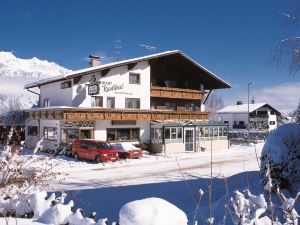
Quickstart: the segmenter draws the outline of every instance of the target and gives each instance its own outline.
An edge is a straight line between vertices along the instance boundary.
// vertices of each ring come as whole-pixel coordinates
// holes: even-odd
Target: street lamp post
[[[250,123],[249,106],[249,93],[250,85],[254,84],[252,82],[248,83],[248,122],[247,126],[248,136],[248,141],[250,136],[249,137]]]

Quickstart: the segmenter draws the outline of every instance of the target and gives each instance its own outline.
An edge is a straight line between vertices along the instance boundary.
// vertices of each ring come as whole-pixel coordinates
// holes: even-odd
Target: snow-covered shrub
[[[187,225],[188,220],[186,214],[178,208],[165,200],[158,198],[145,198],[147,199],[138,200],[125,204],[121,209],[119,215],[119,221],[121,225],[181,225]]]
[[[263,216],[267,209],[267,203],[263,195],[261,194],[257,196],[252,194],[249,190],[247,190],[243,193],[239,192],[240,191],[235,191],[235,195],[234,197],[230,199],[230,202],[227,207],[230,213],[232,224],[250,225],[253,224],[259,225],[262,224],[266,225],[271,224],[271,220],[268,216]]]
[[[83,217],[83,210],[77,209],[74,213],[74,203],[72,200],[65,204],[64,205],[64,201],[66,197],[66,193],[62,193],[60,197],[56,198],[54,192],[48,197],[46,191],[36,191],[29,194],[21,194],[16,198],[11,198],[4,200],[0,201],[0,214],[12,216],[17,217],[27,217],[33,213],[35,221],[45,224],[60,225],[64,224],[75,225],[106,225],[107,219],[99,219],[97,222],[95,221],[96,213],[92,214],[93,218]]]
[[[261,158],[261,165],[262,179],[264,186],[267,182],[267,172],[269,167],[273,185],[278,186],[287,186],[291,187],[300,177],[300,124],[290,123],[279,126],[273,133],[271,133],[268,137],[262,151]]]
[[[293,117],[293,121],[297,123],[300,123],[300,101],[297,108],[293,113],[292,115]]]

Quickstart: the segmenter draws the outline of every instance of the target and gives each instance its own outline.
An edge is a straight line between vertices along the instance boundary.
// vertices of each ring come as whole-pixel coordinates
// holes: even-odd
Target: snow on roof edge
[[[239,113],[248,113],[248,104],[242,104],[240,105],[231,105],[227,106],[222,109],[216,112],[219,114],[221,114],[234,113],[232,114]],[[252,112],[256,110],[261,107],[265,106],[266,105],[276,111],[281,114],[280,112],[269,104],[267,103],[250,103],[249,106],[249,112]]]
[[[157,57],[170,55],[178,53],[184,57],[198,67],[202,69],[208,73],[214,78],[221,82],[229,87],[231,87],[231,85],[217,76],[217,75],[207,69],[195,61],[184,53],[179,50],[172,50],[170,51],[166,51],[158,53],[130,59],[105,64],[94,67],[90,67],[74,71],[71,72],[64,75],[61,75],[44,79],[33,82],[25,85],[24,88],[26,89],[35,87],[49,83],[55,82],[58,81],[69,78],[78,74],[101,70],[116,66],[121,66],[132,62],[141,61],[148,59],[156,58]]]

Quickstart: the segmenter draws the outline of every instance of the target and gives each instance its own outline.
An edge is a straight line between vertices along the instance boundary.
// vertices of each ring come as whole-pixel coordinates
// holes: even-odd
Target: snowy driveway
[[[54,169],[64,174],[63,175],[65,179],[60,183],[53,183],[53,187],[52,191],[63,190],[78,190],[95,188],[124,186],[155,183],[159,183],[171,181],[178,181],[195,179],[200,178],[208,178],[210,175],[210,152],[201,152],[197,153],[188,153],[175,155],[161,156],[148,156],[142,159],[122,161],[114,163],[105,164],[98,164],[92,163],[71,161],[60,159],[52,159],[58,161],[59,165]],[[233,146],[228,150],[218,150],[213,152],[213,175],[216,177],[227,177],[247,171],[259,171],[256,152],[259,158],[263,144],[257,144],[255,152],[255,146],[237,145]]]

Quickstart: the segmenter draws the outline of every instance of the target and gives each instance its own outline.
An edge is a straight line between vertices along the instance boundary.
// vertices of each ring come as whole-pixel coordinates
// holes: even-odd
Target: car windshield
[[[97,142],[97,147],[100,149],[106,150],[110,150],[114,148],[113,147],[110,143],[104,142],[99,142],[98,144]]]

